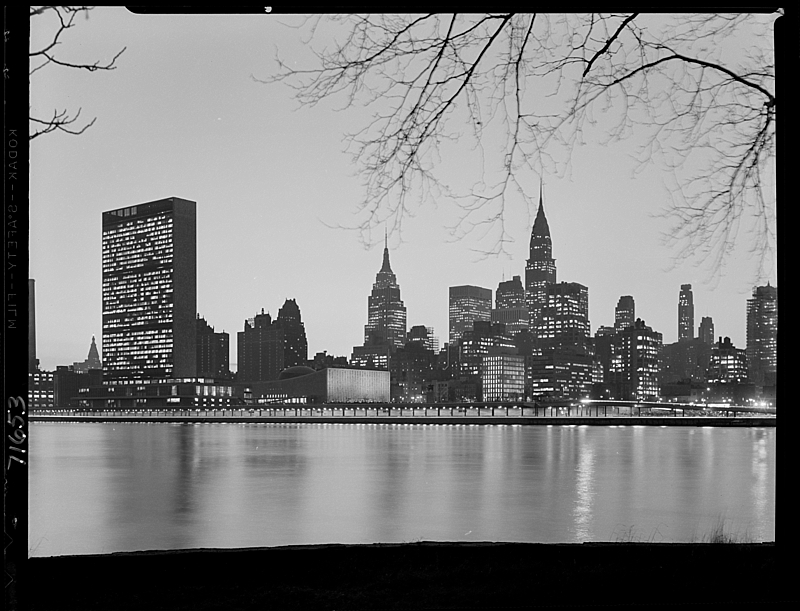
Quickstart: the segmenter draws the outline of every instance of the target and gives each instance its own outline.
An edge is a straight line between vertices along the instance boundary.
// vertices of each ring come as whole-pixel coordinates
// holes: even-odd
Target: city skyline
[[[363,341],[367,297],[380,265],[385,225],[376,226],[372,249],[364,250],[354,233],[331,226],[354,224],[353,209],[360,195],[359,181],[341,148],[342,133],[358,126],[359,111],[333,113],[333,104],[297,111],[286,86],[257,84],[249,76],[265,77],[274,68],[271,46],[301,57],[302,44],[296,31],[278,24],[289,16],[135,16],[122,9],[101,7],[74,31],[82,53],[103,58],[126,46],[115,71],[105,74],[57,73],[53,66],[32,76],[31,105],[45,108],[73,102],[98,121],[80,137],[56,133],[34,140],[31,147],[31,276],[36,282],[36,353],[44,370],[83,359],[92,336],[101,337],[100,213],[172,196],[197,202],[197,310],[215,329],[231,335],[231,356],[236,354],[235,338],[249,316],[263,308],[274,316],[285,299],[295,299],[306,326],[309,358],[318,352],[345,357]],[[737,349],[745,347],[747,302],[755,285],[777,284],[776,275],[756,279],[746,240],[735,248],[731,260],[713,284],[703,283],[708,273],[690,261],[664,272],[678,254],[658,241],[669,225],[656,217],[667,199],[656,166],[649,167],[634,180],[623,162],[629,147],[605,148],[589,145],[574,150],[571,177],[540,177],[559,279],[588,286],[591,334],[601,326],[613,326],[618,298],[630,294],[636,302],[636,314],[670,343],[678,340],[677,302],[681,284],[692,284],[696,320],[711,316],[717,336],[730,337]],[[455,242],[444,228],[454,220],[455,206],[444,200],[406,220],[401,234],[388,226],[392,269],[403,292],[408,329],[416,325],[432,327],[441,344],[447,341],[449,287],[470,284],[496,290],[501,281],[523,276],[535,210],[519,202],[508,213],[507,228],[514,241],[506,246],[513,258],[481,258],[477,251],[489,249],[476,231]],[[225,46],[229,35],[236,35],[241,44]],[[183,31],[177,40],[169,33]]]

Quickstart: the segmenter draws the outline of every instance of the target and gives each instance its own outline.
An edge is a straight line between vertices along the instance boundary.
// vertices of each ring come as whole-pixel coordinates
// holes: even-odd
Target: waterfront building
[[[492,351],[482,358],[480,368],[482,401],[516,401],[523,400],[525,396],[525,356]]]
[[[195,377],[196,368],[196,203],[172,196],[164,199],[104,212],[102,216],[102,255],[103,373],[105,381],[179,377]]]
[[[594,380],[595,360],[592,350],[585,344],[563,344],[534,349],[533,354],[526,358],[527,370],[527,394],[534,399],[554,398],[561,399],[582,399],[590,396]]]
[[[284,368],[284,338],[283,329],[274,324],[270,314],[264,312],[263,307],[261,313],[245,321],[243,331],[237,333],[237,381],[244,383],[250,383],[277,379],[280,373]]]
[[[615,317],[614,328],[617,330],[622,330],[635,324],[635,305],[634,298],[629,295],[619,297],[619,299],[615,311]]]
[[[401,298],[400,288],[390,264],[388,242],[388,237],[385,242],[382,267],[377,274],[371,293],[368,298],[368,320],[364,332],[364,346],[388,345],[393,348],[398,348],[404,346],[406,339],[406,308]]]
[[[229,334],[225,332],[216,332],[208,322],[198,314],[196,322],[197,328],[197,373],[198,377],[224,380],[232,377],[229,367],[230,353],[229,342],[230,344]]]
[[[83,370],[78,370],[73,366],[57,366],[53,376],[53,386],[54,406],[58,408],[79,407],[79,392],[93,386],[102,386],[102,369],[94,368]]]
[[[703,317],[698,328],[698,338],[705,344],[710,345],[714,345],[714,325],[711,317]]]
[[[688,341],[694,338],[694,309],[693,296],[691,284],[683,284],[679,293],[678,312],[678,341]]]
[[[689,340],[680,341],[662,346],[660,372],[659,378],[662,385],[669,385],[679,383],[688,383],[701,384],[706,382],[706,376],[714,343],[707,343],[700,337]]]
[[[529,325],[532,330],[538,329],[543,308],[548,305],[548,286],[556,283],[556,269],[555,260],[552,256],[552,243],[549,226],[543,208],[543,196],[540,188],[540,199],[538,211],[532,228],[529,252],[525,273],[526,304],[529,312]]]
[[[308,357],[308,347],[306,334],[299,307],[294,299],[286,299],[285,303],[279,310],[278,315],[273,324],[283,331],[284,347],[283,366],[286,368],[301,365],[306,365]]]
[[[391,386],[391,397],[392,401],[411,402],[422,402],[428,397],[428,388],[435,376],[437,354],[420,341],[410,340],[404,347],[394,351],[389,362],[389,366]]]
[[[737,349],[731,342],[730,337],[720,338],[712,349],[706,378],[709,383],[746,383],[748,374],[746,353],[745,349]]]
[[[39,368],[39,362],[36,355],[36,342],[35,319],[35,281],[29,278],[28,283],[28,373],[32,374],[37,372]]]
[[[776,385],[777,358],[778,301],[777,288],[768,285],[755,287],[752,294],[752,298],[747,301],[747,340],[746,350],[750,381],[759,387]]]
[[[54,398],[54,381],[53,372],[37,370],[36,372],[28,374],[28,407],[32,409],[47,408],[51,408],[55,405]]]
[[[102,362],[101,362],[98,349],[96,345],[96,341],[94,335],[92,337],[91,343],[87,357],[83,362],[73,362],[72,369],[77,373],[86,373],[90,370],[102,370]]]
[[[78,390],[78,407],[91,410],[133,410],[226,409],[245,406],[244,386],[226,382],[219,383],[208,379],[192,377],[185,378],[152,379],[141,381],[118,380]]]
[[[467,285],[449,287],[449,343],[454,346],[458,344],[464,334],[473,329],[473,325],[476,321],[491,322],[492,298],[492,293],[491,289]]]
[[[662,344],[662,334],[647,326],[643,320],[637,319],[632,327],[627,328],[617,333],[616,349],[611,366],[611,378],[615,391],[615,399],[630,400],[645,400],[658,398],[659,392],[659,356]]]
[[[316,371],[308,367],[299,366],[288,368],[282,372],[277,380],[250,384],[244,393],[249,403],[256,405],[267,405],[271,403],[308,403],[312,404],[331,403],[384,403],[390,401],[390,375],[388,371],[359,368],[327,368]]]

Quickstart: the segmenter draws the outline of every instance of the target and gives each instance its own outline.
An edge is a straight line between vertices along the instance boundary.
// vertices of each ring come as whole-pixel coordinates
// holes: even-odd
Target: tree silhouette
[[[776,15],[530,14],[477,15],[349,15],[306,18],[300,28],[309,33],[308,44],[324,43],[326,47],[314,53],[318,65],[303,69],[278,58],[278,74],[259,81],[288,83],[301,105],[312,106],[328,98],[343,98],[344,107],[362,105],[372,108],[372,117],[359,132],[347,135],[347,146],[364,178],[361,236],[366,243],[371,228],[389,222],[395,230],[433,192],[454,198],[463,213],[451,229],[456,238],[481,226],[494,237],[490,253],[502,253],[509,238],[504,222],[510,194],[519,194],[528,206],[538,199],[539,176],[566,173],[574,147],[600,131],[599,141],[606,144],[636,136],[636,171],[655,161],[663,165],[673,199],[667,212],[674,222],[669,238],[681,246],[678,257],[700,254],[720,267],[745,217],[756,224],[753,249],[766,261],[774,245],[773,184],[767,178],[775,152],[775,86],[771,27]],[[471,145],[483,169],[471,185],[455,187],[437,172],[453,141]]]
[[[54,16],[53,33],[44,46],[29,52],[30,62],[29,76],[49,65],[55,65],[72,69],[86,70],[90,72],[116,69],[115,62],[126,49],[120,50],[109,62],[103,63],[98,61],[90,64],[86,63],[68,61],[56,55],[62,42],[61,38],[64,33],[75,26],[76,17],[82,13],[87,19],[89,12],[94,7],[67,7],[46,6],[42,7],[30,7],[30,20]],[[54,110],[51,117],[43,118],[30,115],[29,120],[31,124],[29,135],[30,140],[48,133],[59,131],[75,135],[81,134],[94,124],[96,117],[81,126],[79,123],[81,108],[73,113],[67,110]]]

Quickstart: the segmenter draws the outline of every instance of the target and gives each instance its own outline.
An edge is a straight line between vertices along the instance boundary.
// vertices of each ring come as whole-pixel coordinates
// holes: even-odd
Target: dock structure
[[[665,426],[747,426],[751,427],[776,426],[776,408],[736,406],[706,406],[690,404],[598,400],[585,400],[581,402],[524,403],[520,402],[392,403],[340,403],[322,404],[282,403],[251,405],[225,409],[200,408],[196,409],[124,409],[90,410],[74,408],[33,410],[29,420],[36,422],[106,422],[241,423],[334,423],[367,424],[556,425],[614,425],[625,426],[642,425]]]

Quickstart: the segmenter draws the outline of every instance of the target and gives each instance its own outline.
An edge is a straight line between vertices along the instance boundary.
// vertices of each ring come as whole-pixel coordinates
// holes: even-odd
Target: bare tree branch
[[[99,71],[108,71],[116,69],[115,63],[125,50],[124,46],[110,61],[102,63],[98,61],[90,63],[68,61],[56,56],[56,50],[62,43],[62,34],[75,26],[75,18],[81,14],[87,18],[92,7],[83,6],[73,7],[42,6],[44,7],[30,7],[30,18],[52,15],[56,19],[53,33],[44,46],[29,52],[31,64],[29,74],[30,76],[49,65],[53,65],[92,72]],[[51,119],[42,119],[31,115],[29,119],[31,126],[29,132],[29,140],[45,134],[58,131],[74,135],[82,134],[95,123],[96,117],[81,127],[76,126],[80,116],[81,109],[71,115],[66,109],[62,111],[54,110]]]
[[[669,237],[679,247],[678,258],[700,255],[719,270],[743,221],[755,231],[753,251],[766,263],[774,247],[773,198],[766,172],[773,159],[776,102],[770,26],[775,15],[681,15],[672,17],[644,14],[353,15],[317,18],[311,26],[311,42],[325,40],[322,26],[334,26],[332,49],[316,52],[318,66],[296,70],[278,59],[279,72],[262,82],[282,82],[292,87],[300,104],[311,105],[344,94],[344,108],[360,104],[373,110],[372,117],[359,132],[347,136],[347,146],[365,182],[359,229],[365,242],[374,226],[389,222],[394,230],[435,192],[457,201],[463,213],[451,229],[456,238],[477,229],[494,242],[487,254],[502,254],[509,239],[504,223],[509,197],[531,207],[539,175],[566,173],[574,146],[599,127],[604,145],[637,135],[637,171],[656,161],[674,177],[671,206],[665,213],[676,223]],[[441,162],[457,139],[460,148],[470,143],[480,169],[471,186],[442,181]],[[505,143],[501,155],[487,149],[499,142]]]

